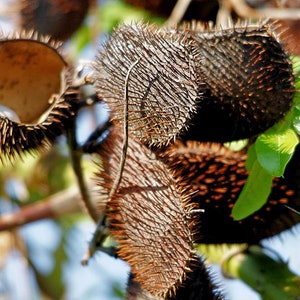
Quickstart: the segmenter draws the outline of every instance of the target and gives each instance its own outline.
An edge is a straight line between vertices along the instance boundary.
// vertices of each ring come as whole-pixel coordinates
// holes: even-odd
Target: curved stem
[[[82,169],[82,152],[78,150],[75,137],[75,131],[76,123],[74,118],[70,127],[67,134],[68,141],[71,161],[74,173],[77,180],[78,185],[82,198],[82,202],[83,206],[94,221],[96,222],[99,220],[99,216],[97,212],[96,207],[94,206],[87,188],[87,185],[85,181],[84,176]]]

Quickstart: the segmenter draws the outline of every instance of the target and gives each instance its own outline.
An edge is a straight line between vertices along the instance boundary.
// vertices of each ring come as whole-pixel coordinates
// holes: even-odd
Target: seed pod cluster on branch
[[[78,97],[79,91],[71,87],[72,71],[60,52],[59,45],[49,41],[49,38],[43,38],[33,33],[24,34],[9,36],[10,37],[2,36],[0,40],[0,80],[1,84],[0,91],[0,102],[2,109],[0,116],[0,156],[2,161],[5,157],[12,161],[16,155],[20,155],[25,151],[30,151],[43,148],[47,146],[56,139],[56,137],[63,133],[67,123],[74,114],[73,105]]]
[[[219,143],[244,138],[253,138],[282,119],[291,107],[295,92],[294,77],[291,61],[276,32],[276,27],[272,22],[245,26],[241,24],[219,30],[212,28],[206,30],[197,24],[171,29],[139,24],[118,26],[96,57],[94,77],[98,95],[106,101],[111,111],[114,128],[100,152],[104,165],[98,179],[104,193],[100,196],[107,201],[107,215],[111,233],[119,243],[119,255],[131,265],[134,280],[129,281],[128,299],[218,299],[218,295],[214,290],[204,265],[194,258],[192,243],[258,243],[263,239],[277,234],[299,222],[300,217],[284,205],[298,209],[297,200],[299,195],[298,180],[298,149],[286,170],[285,177],[274,179],[272,190],[267,203],[258,212],[244,220],[237,222],[231,217],[231,210],[246,181],[249,172],[245,168],[246,153],[242,152],[233,152]],[[114,191],[113,178],[120,176],[119,171],[122,154],[126,160],[118,187]],[[122,150],[120,138],[126,139],[129,134],[126,153]],[[197,278],[201,283],[195,288],[187,278]],[[203,294],[197,292],[200,286]],[[200,274],[195,270],[200,266]]]
[[[295,91],[292,64],[274,30],[274,24],[265,24],[244,26],[240,25],[227,29],[205,31],[201,28],[187,27],[171,30],[140,24],[122,26],[116,29],[96,58],[95,73],[96,85],[99,95],[105,98],[112,112],[113,119],[121,122],[126,72],[130,65],[137,61],[128,84],[128,120],[129,128],[143,143],[159,147],[168,144],[177,137],[186,140],[224,142],[252,137],[264,131],[283,118],[291,106]]]

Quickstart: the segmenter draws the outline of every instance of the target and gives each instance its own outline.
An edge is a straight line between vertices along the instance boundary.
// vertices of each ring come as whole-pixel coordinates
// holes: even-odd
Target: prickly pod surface
[[[230,141],[252,137],[264,131],[282,118],[291,106],[295,90],[294,83],[294,76],[290,59],[279,39],[272,24],[263,24],[234,27],[220,30],[212,29],[206,30],[196,26],[187,26],[175,29],[164,29],[139,23],[132,25],[124,25],[117,28],[97,56],[95,67],[95,80],[98,94],[106,100],[112,112],[113,119],[121,123],[123,119],[125,101],[128,105],[128,120],[129,130],[145,144],[159,146],[168,144],[176,138],[220,142]]]

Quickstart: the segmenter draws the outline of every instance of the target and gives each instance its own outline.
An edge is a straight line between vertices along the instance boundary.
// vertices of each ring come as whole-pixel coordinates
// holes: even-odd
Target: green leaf
[[[247,152],[247,156],[246,163],[245,165],[247,170],[250,171],[252,168],[254,163],[257,159],[256,151],[255,146],[255,144],[252,144],[249,148]]]
[[[279,177],[283,175],[286,166],[288,162],[291,158],[294,152],[295,148],[299,141],[297,135],[293,129],[289,128],[278,132],[276,126],[270,129],[263,134],[258,137],[255,146],[256,150],[257,158],[262,167],[271,175]]]
[[[294,112],[293,127],[297,134],[300,134],[300,107],[294,107]]]
[[[232,213],[235,220],[240,220],[245,218],[261,208],[266,202],[270,193],[272,184],[272,176],[261,166],[257,160],[253,164],[249,175],[246,183],[238,199],[233,208]]]

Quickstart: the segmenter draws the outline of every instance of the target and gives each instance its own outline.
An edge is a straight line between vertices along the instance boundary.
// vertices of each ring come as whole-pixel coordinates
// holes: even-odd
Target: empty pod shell
[[[17,154],[20,154],[25,151],[30,151],[47,145],[63,132],[67,121],[73,114],[72,108],[78,95],[78,91],[71,88],[71,75],[67,64],[59,51],[58,45],[53,44],[46,38],[40,38],[34,34],[23,34],[10,37],[0,37],[0,104],[3,110],[0,114],[0,155],[1,159],[4,157],[11,159]],[[6,114],[7,110],[14,113]]]

